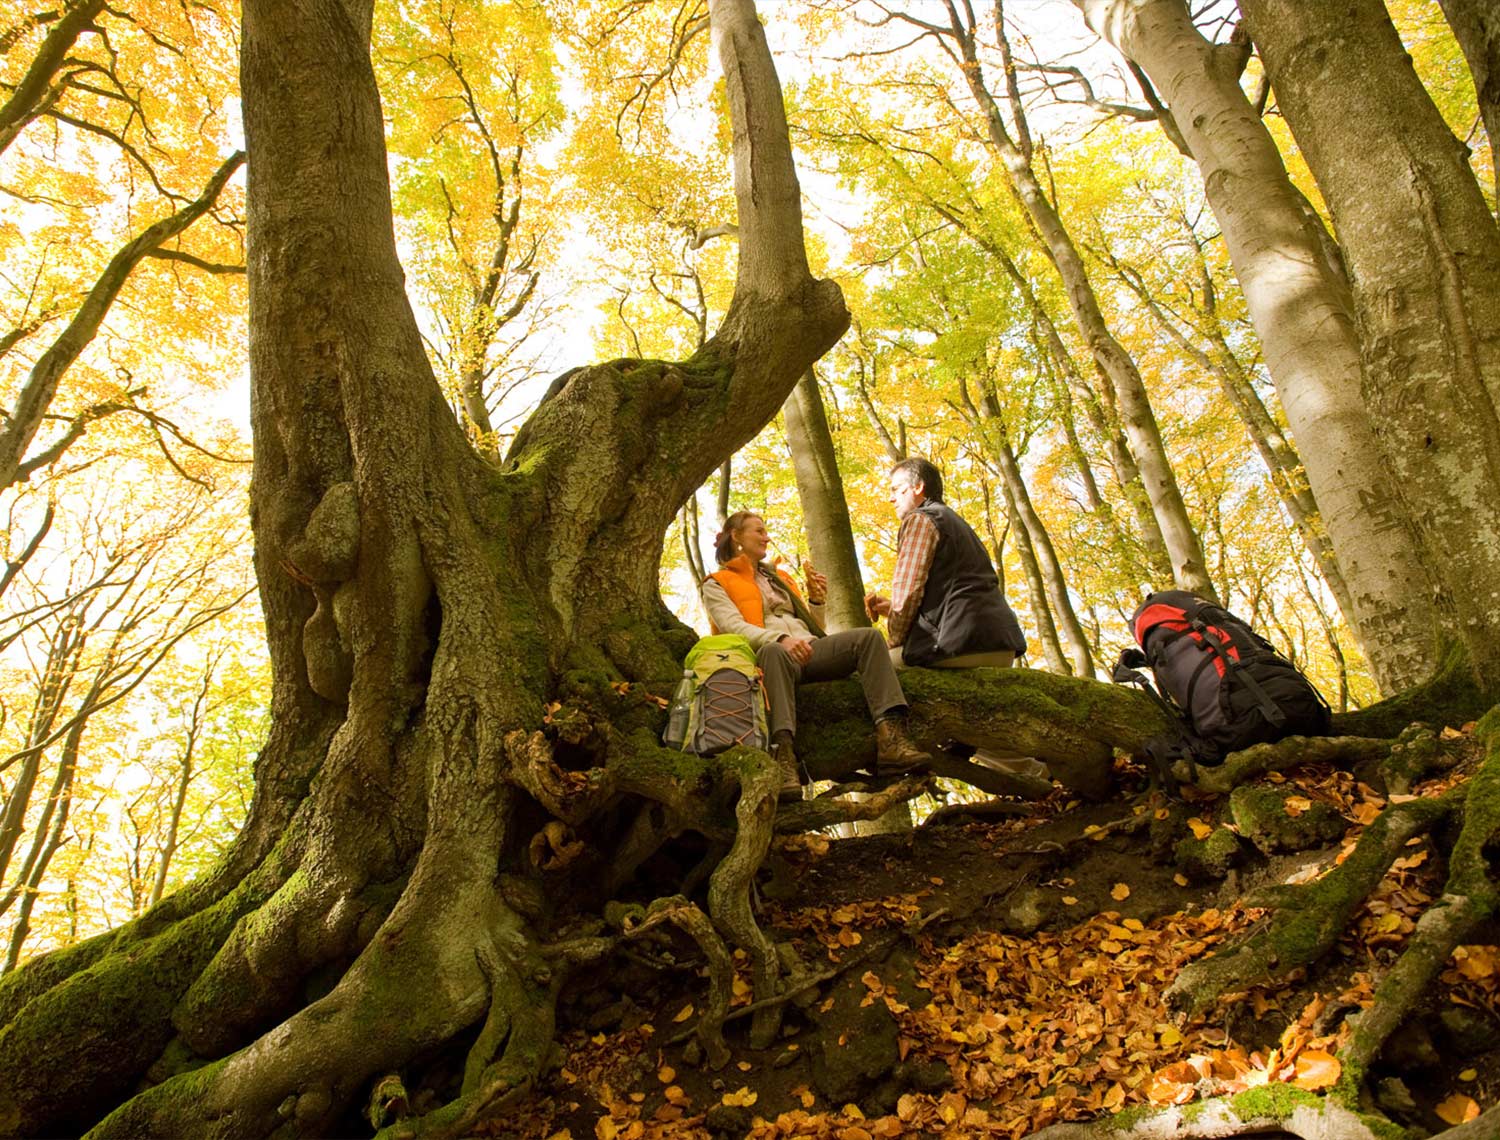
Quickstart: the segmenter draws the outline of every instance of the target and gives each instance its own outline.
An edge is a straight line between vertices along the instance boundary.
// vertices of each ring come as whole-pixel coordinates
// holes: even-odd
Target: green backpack
[[[743,636],[721,633],[700,639],[685,656],[683,678],[674,697],[663,742],[670,747],[710,757],[737,744],[765,750],[769,743],[765,694],[755,651]]]

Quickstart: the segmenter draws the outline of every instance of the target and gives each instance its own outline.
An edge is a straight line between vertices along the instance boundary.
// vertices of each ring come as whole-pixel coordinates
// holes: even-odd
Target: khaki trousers
[[[858,671],[867,704],[874,720],[905,707],[907,703],[893,667],[889,651],[881,633],[873,628],[844,631],[814,639],[811,657],[805,665],[798,664],[779,643],[770,643],[760,649],[757,656],[762,672],[769,705],[771,734],[784,730],[795,733],[796,717],[796,686],[800,683],[842,679]]]

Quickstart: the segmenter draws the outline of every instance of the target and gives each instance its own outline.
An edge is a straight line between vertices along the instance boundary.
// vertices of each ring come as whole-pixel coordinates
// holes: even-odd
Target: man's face
[[[892,475],[890,482],[890,500],[894,505],[898,520],[904,520],[907,515],[924,501],[924,485],[919,481],[915,481],[907,474],[903,472]]]

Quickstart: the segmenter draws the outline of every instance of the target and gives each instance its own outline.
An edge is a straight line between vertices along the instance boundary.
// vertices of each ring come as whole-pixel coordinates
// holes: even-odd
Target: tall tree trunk
[[[1479,110],[1491,150],[1491,170],[1496,196],[1500,199],[1500,12],[1490,0],[1439,0],[1441,7],[1468,64],[1475,86]]]
[[[1079,332],[1100,372],[1114,389],[1120,417],[1171,559],[1173,580],[1179,587],[1212,596],[1215,590],[1206,570],[1201,544],[1190,520],[1139,370],[1131,357],[1110,330],[1072,237],[1033,171],[1029,158],[1009,135],[994,99],[986,87],[972,29],[959,15],[953,0],[946,0],[953,34],[962,56],[964,76],[984,118],[988,136],[1015,194],[1039,235],[1061,279]]]
[[[1139,273],[1109,257],[1122,281],[1133,291],[1168,337],[1203,370],[1215,378],[1245,427],[1284,508],[1344,614],[1353,613],[1352,602],[1331,543],[1321,524],[1315,498],[1305,479],[1302,462],[1278,423],[1264,404],[1220,327],[1203,330],[1215,349],[1211,353],[1192,341],[1158,303]],[[1199,314],[1217,327],[1216,313]]]
[[[1381,0],[1247,0],[1241,6],[1285,117],[1328,205],[1351,280],[1364,366],[1363,396],[1379,438],[1442,587],[1448,627],[1462,637],[1483,686],[1500,691],[1500,231],[1481,194],[1463,145],[1454,137],[1418,77]]]
[[[1094,29],[1148,73],[1167,103],[1203,175],[1206,194],[1218,220],[1294,437],[1300,441],[1308,476],[1351,594],[1350,625],[1359,630],[1380,689],[1388,693],[1425,681],[1437,668],[1439,621],[1431,597],[1429,573],[1395,483],[1384,464],[1361,394],[1361,363],[1348,300],[1288,178],[1275,144],[1236,82],[1243,53],[1228,45],[1210,45],[1193,25],[1183,0],[1075,0]]]
[[[1061,675],[1072,674],[1072,666],[1063,650],[1049,602],[1047,589],[1029,533],[1021,523],[1019,512],[1009,481],[1001,478],[1006,512],[1016,538],[1016,548],[1022,566],[1032,613],[1048,670]]]
[[[830,630],[864,628],[870,624],[863,605],[864,589],[843,484],[816,374],[809,368],[782,407],[811,556],[817,569],[828,577],[827,618]]]
[[[998,244],[950,210],[937,206],[938,211],[965,230],[981,247],[999,262],[1027,307],[1056,366],[1081,404],[1098,438],[1107,445],[1112,471],[1136,522],[1146,562],[1144,581],[1155,582],[1155,589],[1174,579],[1173,563],[1154,502],[1148,492],[1132,446],[1121,427],[1117,392],[1105,372],[1098,393],[1089,385],[1065,344],[1048,308],[1037,295],[1032,283],[1006,251]]]
[[[1069,595],[1065,578],[1049,534],[1033,506],[993,390],[987,390],[977,410],[964,392],[965,401],[993,455],[1005,485],[1007,506],[1019,534],[1024,534],[1042,580],[1051,611],[1064,641],[1071,666],[1066,672],[1085,678],[1093,677],[1093,663],[1087,640]]]
[[[429,367],[406,295],[393,237],[381,108],[369,59],[369,0],[248,0],[243,9],[241,82],[250,165],[247,203],[256,557],[273,671],[272,723],[246,828],[215,872],[102,939],[20,969],[0,989],[0,1118],[22,1135],[81,1131],[121,1101],[94,1136],[328,1134],[370,1082],[485,1021],[467,1068],[474,1077],[446,1118],[456,1134],[498,1098],[531,1085],[550,1052],[555,1002],[571,972],[610,951],[610,937],[561,937],[519,884],[536,804],[580,827],[624,796],[694,817],[710,810],[699,781],[732,781],[731,854],[709,878],[709,906],[718,934],[749,954],[757,998],[773,996],[781,968],[750,910],[750,877],[769,841],[777,778],[768,756],[739,770],[663,765],[647,720],[600,724],[587,793],[568,786],[541,731],[546,703],[557,696],[609,709],[613,679],[669,681],[692,634],[665,613],[656,586],[664,533],[683,500],[774,415],[806,368],[840,337],[848,318],[837,286],[811,278],[802,244],[800,199],[775,70],[750,0],[710,0],[711,26],[727,82],[741,242],[735,293],[717,336],[683,365],[625,360],[561,376],[496,469],[471,450]],[[169,1045],[172,1057],[214,1060],[209,1064],[136,1092]],[[306,981],[317,970],[338,979],[308,1005]],[[776,1020],[762,1016],[752,1035],[775,1037]]]

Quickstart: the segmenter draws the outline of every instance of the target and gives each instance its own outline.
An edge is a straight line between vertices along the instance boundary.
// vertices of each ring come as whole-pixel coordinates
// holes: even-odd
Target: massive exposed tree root
[[[1411,838],[1431,831],[1462,804],[1464,789],[1460,788],[1438,799],[1417,800],[1387,808],[1362,834],[1352,854],[1324,877],[1306,885],[1270,887],[1245,900],[1249,905],[1272,908],[1273,914],[1269,924],[1232,946],[1184,968],[1167,992],[1168,1000],[1177,1008],[1196,1014],[1216,1002],[1221,995],[1280,978],[1319,959],[1337,940],[1358,908],[1379,883]]]

